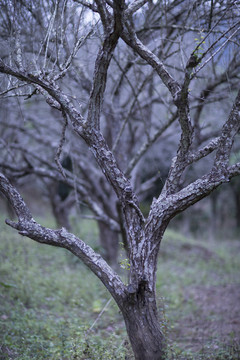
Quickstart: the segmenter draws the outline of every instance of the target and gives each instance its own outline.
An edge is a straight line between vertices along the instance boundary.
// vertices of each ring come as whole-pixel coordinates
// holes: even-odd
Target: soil
[[[173,333],[173,340],[178,342],[179,347],[198,352],[202,349],[207,347],[212,350],[224,346],[234,346],[236,343],[239,347],[240,341],[240,285],[232,284],[223,286],[214,286],[210,287],[198,286],[189,288],[186,293],[186,301],[193,301],[194,305],[194,311],[187,316],[181,319],[176,326]]]

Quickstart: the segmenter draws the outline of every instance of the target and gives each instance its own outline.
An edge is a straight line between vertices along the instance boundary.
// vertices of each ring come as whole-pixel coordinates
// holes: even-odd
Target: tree
[[[121,228],[130,265],[128,284],[124,284],[120,277],[107,263],[104,259],[80,239],[64,228],[56,230],[46,228],[35,222],[30,211],[18,192],[4,174],[0,174],[0,190],[11,204],[18,218],[18,223],[6,219],[6,223],[23,235],[41,243],[65,248],[81,259],[104,284],[116,302],[123,315],[131,344],[136,359],[164,359],[166,355],[166,344],[157,315],[155,291],[157,259],[163,235],[171,219],[206,196],[223,183],[240,174],[240,161],[230,164],[229,160],[240,129],[240,91],[237,86],[239,69],[238,52],[240,23],[236,4],[225,1],[193,2],[190,9],[187,1],[174,0],[165,2],[141,0],[131,1],[110,1],[99,0],[88,2],[84,0],[68,1],[48,1],[28,2],[22,0],[16,3],[2,1],[2,27],[10,49],[0,61],[0,71],[3,75],[2,81],[5,88],[0,95],[11,94],[30,97],[40,93],[54,112],[58,111],[57,122],[62,121],[62,130],[56,156],[56,163],[46,170],[36,166],[37,162],[46,164],[46,160],[33,148],[25,155],[20,141],[12,145],[22,155],[18,164],[11,165],[7,154],[0,167],[10,174],[23,175],[32,172],[36,175],[54,178],[59,167],[58,179],[63,180],[74,188],[86,200],[101,223],[108,225],[116,234]],[[152,199],[151,207],[146,219],[140,209],[138,195],[144,187],[140,176],[145,166],[137,166],[151,145],[160,146],[157,141],[176,119],[178,123],[173,130],[177,132],[177,147],[164,184],[158,197]],[[80,165],[87,178],[77,177],[63,170],[59,161],[66,135],[71,137],[76,150],[89,148],[95,160]],[[90,87],[88,78],[76,63],[78,50],[90,38],[95,40],[91,50],[97,53]],[[72,94],[68,89],[68,76],[80,78],[86,86],[88,97],[87,106],[81,107],[73,95],[77,93],[77,86],[72,82]],[[101,202],[95,202],[87,188],[86,179],[95,173],[95,164],[102,170],[98,174]],[[219,106],[221,102],[228,106],[228,116],[222,107],[215,119],[206,112],[213,102]],[[190,167],[203,161],[208,165],[203,174],[194,173],[195,179],[188,176]],[[22,125],[18,126],[15,121],[13,127],[16,134],[29,133]],[[236,96],[231,106],[226,94],[226,84],[231,87],[231,94]],[[112,205],[106,196],[105,189],[109,190],[110,197],[116,206],[112,217]],[[30,132],[43,143],[49,139],[42,139],[34,127]],[[158,124],[159,113],[166,117],[165,123]],[[144,136],[145,141],[139,149],[139,136]],[[120,71],[116,81],[113,72],[117,67]],[[85,36],[79,34],[79,20],[83,23],[81,30]],[[23,20],[29,19],[29,27],[22,25]],[[53,139],[58,137],[54,128],[51,135]],[[91,53],[83,50],[83,58]],[[112,110],[105,116],[106,107]]]

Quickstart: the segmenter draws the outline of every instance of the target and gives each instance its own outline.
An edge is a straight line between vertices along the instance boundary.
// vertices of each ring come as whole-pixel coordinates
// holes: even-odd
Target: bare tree
[[[240,162],[229,163],[234,141],[238,139],[240,124],[240,91],[238,87],[239,62],[237,56],[240,29],[239,10],[237,2],[219,1],[189,3],[185,1],[175,0],[166,2],[141,0],[129,1],[110,1],[99,0],[88,2],[84,0],[66,1],[47,1],[30,2],[22,0],[16,3],[2,1],[2,21],[9,49],[0,61],[3,88],[1,95],[11,94],[31,97],[37,93],[41,94],[51,108],[58,110],[59,133],[49,127],[53,139],[60,137],[56,154],[56,164],[47,162],[35,149],[21,148],[21,141],[15,143],[15,150],[23,156],[19,164],[1,163],[2,169],[16,175],[32,172],[39,176],[55,178],[58,170],[58,180],[63,180],[75,189],[90,206],[98,220],[113,230],[114,242],[120,230],[123,234],[130,266],[128,285],[124,284],[119,275],[113,271],[104,259],[80,239],[65,229],[55,230],[46,228],[35,222],[30,211],[18,192],[4,174],[0,174],[0,189],[15,210],[19,222],[5,221],[21,234],[39,242],[65,248],[80,258],[103,283],[115,300],[123,315],[129,337],[136,359],[164,359],[166,355],[166,343],[157,314],[155,290],[157,259],[163,234],[172,218],[209,194],[221,184],[240,174]],[[157,140],[173,124],[178,141],[165,183],[158,197],[152,200],[151,209],[145,219],[139,207],[139,194],[148,184],[137,181],[144,167],[139,165],[146,151],[154,144],[160,146]],[[81,173],[79,177],[64,170],[60,163],[60,155],[63,150],[64,139],[68,136],[74,141],[74,150],[72,154],[87,148],[92,154],[95,160],[88,156],[80,162]],[[92,51],[97,53],[92,78],[76,64],[79,48],[91,38],[95,40]],[[76,97],[77,85],[72,82],[72,93],[68,87],[67,77],[79,77],[86,90],[83,101],[87,98],[87,105],[81,106],[81,96]],[[205,171],[194,179],[188,179],[188,168],[203,160],[207,165]],[[223,105],[217,114],[217,120],[206,111],[212,104],[220,106],[221,101]],[[22,125],[17,126],[15,121],[14,128],[17,136],[22,133],[30,134]],[[96,183],[91,179],[97,176],[99,193],[94,197],[91,190]],[[21,23],[26,17],[29,21],[29,29]],[[39,134],[35,128],[29,132],[36,138]],[[85,35],[79,34],[79,22]],[[231,89],[229,97],[226,91],[226,86]],[[90,54],[83,50],[83,58]],[[102,174],[95,170],[96,163]],[[162,115],[166,121],[160,122]],[[44,163],[48,167],[37,166]]]

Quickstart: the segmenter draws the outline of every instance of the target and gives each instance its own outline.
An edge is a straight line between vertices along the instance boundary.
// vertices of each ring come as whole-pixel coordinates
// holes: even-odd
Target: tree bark
[[[155,294],[148,292],[141,285],[137,293],[131,294],[121,310],[125,321],[127,331],[132,347],[134,354],[136,360],[162,360],[166,359],[166,341],[161,329],[160,322],[157,315],[157,308],[155,300]]]
[[[111,229],[110,229],[108,225],[103,223],[103,222],[98,221],[99,233],[99,238],[101,246],[103,249],[103,256],[104,258],[107,262],[115,267],[117,264],[118,254],[119,240],[119,236],[118,232]]]

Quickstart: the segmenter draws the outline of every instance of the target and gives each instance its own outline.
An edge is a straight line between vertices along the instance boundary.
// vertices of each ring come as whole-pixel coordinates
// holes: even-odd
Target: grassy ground
[[[99,281],[72,255],[64,250],[38,244],[28,239],[19,236],[16,232],[4,225],[3,216],[0,220],[0,359],[16,359],[20,360],[45,359],[53,360],[92,359],[132,359],[122,318],[114,302]],[[240,316],[239,312],[240,298],[240,241],[235,240],[217,241],[198,241],[184,237],[170,229],[166,234],[159,259],[159,266],[157,284],[158,302],[164,330],[169,342],[169,359],[207,359],[215,360],[240,359]],[[92,223],[83,222],[79,235],[86,239],[92,245],[97,247],[96,238],[98,233]]]

